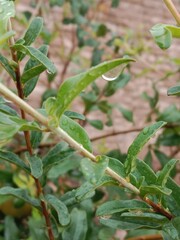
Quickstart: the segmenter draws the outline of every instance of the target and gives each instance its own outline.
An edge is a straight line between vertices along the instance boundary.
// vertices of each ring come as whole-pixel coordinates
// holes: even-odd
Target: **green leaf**
[[[44,230],[44,224],[45,224],[41,217],[40,216],[36,216],[34,217],[29,217],[27,221],[28,225],[30,238],[29,240],[33,240],[38,239],[48,240],[47,236]]]
[[[64,115],[62,115],[60,119],[60,127],[70,136],[76,141],[80,144],[86,149],[90,152],[92,152],[92,146],[89,138],[88,135],[84,129],[76,122],[70,118]]]
[[[91,62],[91,66],[95,66],[101,62],[102,61],[102,57],[104,53],[104,49],[99,49],[96,47],[95,47],[92,54]]]
[[[165,154],[157,149],[155,149],[154,152],[160,163],[163,168],[166,164],[167,163],[169,162],[170,158]]]
[[[21,77],[21,81],[22,83],[26,83],[29,80],[33,78],[43,72],[46,68],[35,59],[31,59],[31,57],[27,62],[24,68],[24,69],[23,73]],[[46,45],[42,45],[38,50],[42,53],[47,56],[48,50],[48,46]]]
[[[180,27],[179,26],[171,25],[165,25],[165,28],[171,31],[172,36],[175,38],[180,38]]]
[[[169,123],[180,122],[180,112],[178,108],[174,105],[171,105],[167,107],[163,112],[159,114],[158,119],[158,121],[165,121]]]
[[[126,158],[125,165],[126,173],[128,174],[135,169],[136,165],[136,159],[138,154],[146,143],[148,142],[151,137],[155,135],[155,134],[160,128],[166,124],[165,122],[161,121],[160,121],[150,126],[145,127],[138,135],[133,142],[129,148],[128,151],[127,160]]]
[[[6,161],[16,165],[17,166],[29,173],[30,173],[30,169],[29,168],[25,163],[25,162],[18,157],[18,155],[17,155],[12,152],[4,150],[0,150],[0,160]]]
[[[30,68],[31,69],[37,66],[41,66],[42,67],[42,71],[44,71],[46,68],[40,64],[38,63],[40,62],[35,59],[30,58],[26,64],[24,68],[23,75],[22,73],[21,80],[24,84],[25,82],[23,90],[26,98],[31,92],[32,92],[36,85],[39,78],[39,76],[38,74],[37,76],[35,71],[35,75],[34,72],[32,76]],[[38,50],[44,54],[45,55],[47,55],[48,51],[48,46],[46,45],[42,45]]]
[[[37,179],[41,177],[43,172],[43,166],[41,158],[39,158],[39,157],[35,155],[31,156],[28,153],[27,159],[29,162],[32,176],[33,176]]]
[[[102,177],[104,175],[105,171],[108,166],[108,157],[104,156],[99,156],[98,159],[97,163],[92,162],[91,160],[87,158],[83,158],[81,162],[81,168],[84,175],[89,182],[93,184],[97,183]]]
[[[143,228],[141,227],[147,228],[145,227],[152,228],[159,228],[169,220],[165,217],[158,214],[152,213],[146,213],[137,212],[133,213],[129,213],[117,214],[113,214],[111,218],[101,218],[99,222],[107,226],[117,229],[129,230],[134,229]]]
[[[35,17],[30,24],[23,38],[24,42],[23,44],[26,46],[28,46],[32,44],[39,35],[42,29],[43,25],[43,19],[40,17]],[[24,54],[20,53],[22,54],[19,54],[18,59],[20,62],[23,59],[24,55]]]
[[[30,136],[31,145],[33,149],[38,148],[39,145],[42,139],[42,132],[35,131],[31,131],[31,138]]]
[[[57,119],[59,119],[63,113],[74,99],[75,97],[79,95],[81,91],[87,87],[92,82],[103,74],[120,65],[126,63],[128,63],[135,60],[128,58],[120,58],[122,59],[117,59],[110,61],[105,62],[97,66],[93,67],[87,71],[85,72],[70,78],[63,82],[63,83],[58,91],[58,97],[57,95],[56,105],[52,107],[54,108],[52,110]],[[67,92],[69,93],[67,96]]]
[[[137,163],[136,167],[138,171],[141,175],[142,176],[146,177],[145,178],[145,180],[148,185],[152,184],[156,184],[157,178],[156,174],[154,172],[145,162],[140,160],[135,160],[137,161],[136,165]]]
[[[17,226],[16,225],[14,218],[10,216],[6,216],[5,218],[5,222],[4,223],[5,229],[4,234],[5,240],[18,240],[19,238],[19,230]]]
[[[109,158],[109,162],[108,166],[119,175],[120,175],[120,176],[125,178],[126,176],[126,175],[125,171],[124,166],[121,162],[120,160],[114,158],[108,157]]]
[[[60,224],[63,226],[65,226],[69,224],[70,222],[70,216],[67,208],[65,204],[57,198],[54,196],[49,194],[45,196],[46,199],[48,203],[49,204],[55,209],[58,215],[58,219]]]
[[[180,86],[174,86],[170,88],[169,88],[167,92],[168,97],[169,96],[172,96],[177,95],[175,96],[180,96]]]
[[[125,73],[121,73],[118,78],[114,81],[108,81],[108,82],[105,86],[103,92],[106,97],[112,96],[118,89],[122,88],[127,85],[128,81],[129,82],[131,78],[130,74]]]
[[[180,210],[180,186],[177,185],[173,179],[169,178],[168,179],[166,184],[166,188],[167,187],[172,190],[171,196],[172,196],[179,207]]]
[[[2,67],[6,70],[14,81],[16,81],[16,77],[15,72],[12,66],[11,66],[9,61],[4,56],[0,54],[0,63]]]
[[[35,17],[30,24],[23,38],[25,41],[24,45],[28,46],[34,42],[35,40],[39,35],[42,29],[43,25],[43,19],[40,17]]]
[[[152,155],[150,150],[149,150],[144,158],[144,162],[151,168],[152,168]]]
[[[51,7],[56,6],[62,6],[64,4],[64,0],[50,0],[50,6],[53,6]]]
[[[82,114],[72,111],[66,111],[65,110],[64,115],[72,119],[85,120],[85,116]]]
[[[63,231],[62,235],[62,239],[65,240],[85,240],[87,232],[88,227],[87,224],[87,219],[86,212],[84,210],[80,210],[76,208],[74,208],[71,213],[71,222],[69,226]]]
[[[79,187],[76,192],[75,196],[77,200],[81,201],[85,199],[90,198],[94,195],[94,191],[95,189],[100,187],[101,186],[109,184],[113,185],[117,185],[117,182],[113,179],[110,177],[105,175],[105,176],[102,177],[96,184],[92,184],[88,182],[86,182]]]
[[[152,27],[150,31],[157,45],[162,49],[166,49],[170,47],[171,46],[172,38],[172,34],[171,32],[168,28],[167,29],[165,24],[156,24],[156,25]]]
[[[106,216],[111,215],[115,213],[119,213],[128,212],[132,210],[135,211],[150,211],[150,209],[149,205],[144,202],[143,202],[139,200],[112,200],[114,201],[110,201],[106,202],[100,206],[98,208],[96,214],[98,216]]]
[[[101,23],[98,27],[97,32],[96,30],[96,34],[98,37],[102,37],[105,36],[108,31],[108,27],[107,29],[106,25],[102,24]]]
[[[106,227],[105,227],[101,229],[100,230],[98,234],[98,240],[108,240],[113,239],[114,234],[115,236],[116,231],[113,229]],[[93,239],[95,239],[94,237]]]
[[[161,186],[165,186],[167,181],[170,174],[170,173],[175,166],[177,162],[177,160],[175,159],[173,159],[169,161],[160,172],[158,176],[157,183],[157,184]]]
[[[0,196],[8,195],[17,197],[18,198],[30,204],[35,207],[40,209],[40,205],[39,200],[33,198],[29,196],[27,191],[23,189],[15,188],[7,186],[7,187],[0,188]]]
[[[58,165],[52,166],[47,175],[48,179],[53,179],[57,178],[62,175],[67,173],[68,171],[73,170],[79,167],[80,163],[80,161],[82,158],[82,157],[76,154],[74,154],[70,155],[70,156],[63,159],[59,161],[60,162],[56,164]]]
[[[133,112],[121,106],[118,107],[119,110],[122,114],[124,118],[130,122],[133,122]]]
[[[8,39],[16,34],[16,32],[12,30],[10,31],[9,31],[0,36],[0,46],[4,45],[2,44],[6,42],[7,42]]]
[[[119,6],[120,2],[120,0],[112,0],[111,5],[112,8],[117,8]]]
[[[21,80],[24,84],[25,83],[29,80],[37,76],[38,75],[39,77],[40,73],[41,73],[46,69],[42,64],[38,64],[40,65],[37,65],[33,67],[30,69],[29,69],[25,72],[23,74],[21,78]]]
[[[63,142],[61,142],[51,149],[50,150],[43,158],[42,160],[43,166],[45,172],[49,170],[49,168],[53,166],[53,165],[57,165],[58,163],[62,161],[66,158],[70,156],[74,153],[74,150],[70,148],[69,147],[67,143]]]
[[[180,238],[180,217],[175,217],[177,218],[172,219],[170,222],[163,225],[163,237],[165,232],[165,236],[167,236],[167,239],[175,240],[179,240]]]
[[[142,195],[143,197],[149,194],[152,195],[161,195],[159,196],[163,195],[161,194],[170,195],[172,191],[168,188],[155,185],[151,185],[147,186],[141,186],[139,190],[140,190],[141,197]]]
[[[18,51],[22,52],[28,55],[34,59],[35,59],[45,67],[50,73],[54,74],[56,71],[56,69],[53,63],[49,60],[47,56],[45,55],[40,51],[39,50],[29,46],[25,46],[20,44],[16,44],[11,48],[13,48]]]
[[[103,122],[100,120],[93,120],[87,119],[88,123],[94,127],[99,130],[102,130],[103,128]]]

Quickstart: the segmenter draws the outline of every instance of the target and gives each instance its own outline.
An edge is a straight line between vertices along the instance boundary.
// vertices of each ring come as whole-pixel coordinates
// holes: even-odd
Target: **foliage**
[[[144,235],[159,234],[165,239],[179,240],[180,236],[180,188],[174,179],[177,173],[178,160],[174,157],[179,149],[180,131],[180,111],[175,105],[171,105],[162,111],[158,109],[159,95],[159,90],[156,82],[152,84],[153,97],[143,92],[143,97],[149,104],[151,112],[147,117],[148,125],[143,128],[129,147],[127,153],[114,150],[96,156],[93,152],[93,144],[85,129],[86,123],[99,130],[103,129],[104,125],[110,126],[114,125],[112,113],[114,109],[119,110],[124,119],[133,123],[133,111],[118,103],[111,103],[109,98],[126,86],[131,79],[131,66],[134,62],[136,57],[143,49],[137,46],[134,50],[130,45],[119,59],[118,57],[121,45],[128,39],[118,36],[114,36],[105,24],[99,23],[92,23],[88,17],[88,12],[99,5],[93,1],[57,0],[49,0],[49,11],[54,7],[62,8],[64,25],[73,24],[76,28],[77,46],[73,46],[64,64],[59,89],[50,88],[57,80],[57,69],[49,57],[48,46],[56,35],[50,35],[43,26],[43,19],[39,17],[33,17],[24,34],[14,42],[15,31],[11,30],[10,17],[14,16],[14,5],[12,1],[0,0],[0,23],[2,34],[0,43],[5,52],[10,50],[12,55],[0,53],[0,64],[17,86],[17,95],[8,90],[4,85],[0,83],[0,146],[0,202],[1,218],[0,239],[25,239],[29,240],[38,239],[87,240],[116,239],[116,233],[118,229],[127,230],[126,238]],[[163,49],[170,47],[173,37],[180,38],[179,27],[165,24],[158,24],[150,30],[159,47]],[[35,90],[42,72],[46,72],[49,88],[43,94],[41,107],[37,111],[23,101]],[[71,61],[77,63],[75,49],[82,52],[87,47],[91,48],[91,59],[83,71],[70,77],[63,81],[69,65]],[[72,102],[80,95],[85,111],[81,113],[71,111]],[[92,111],[98,111],[106,116],[106,122],[89,117]],[[158,133],[154,141],[149,143],[146,156],[140,159],[138,154],[153,137]],[[167,95],[179,97],[179,86],[168,88]],[[175,149],[175,154],[169,155],[163,152],[163,145]],[[161,166],[159,170],[152,168],[153,156],[157,158]],[[101,76],[108,82],[102,87],[95,80]],[[118,7],[121,1],[112,0],[111,5],[112,9]],[[107,45],[111,50],[111,56],[105,59]],[[24,12],[24,23],[32,13]],[[26,118],[26,113],[34,117],[31,121]],[[153,113],[156,117],[156,122],[151,122]],[[102,47],[102,38],[105,38],[105,47]],[[35,47],[37,42],[42,44],[39,48]],[[20,114],[13,108],[21,109]],[[74,39],[74,29],[72,33]]]

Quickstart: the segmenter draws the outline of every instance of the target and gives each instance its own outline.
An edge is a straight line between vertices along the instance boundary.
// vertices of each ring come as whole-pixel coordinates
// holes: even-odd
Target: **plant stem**
[[[173,16],[179,26],[180,26],[180,15],[174,4],[173,4],[172,0],[163,0],[166,6],[169,10]]]
[[[23,89],[21,82],[21,78],[19,61],[18,60],[16,51],[14,51],[11,47],[11,53],[13,61],[14,61],[17,63],[17,67],[15,68],[16,82],[16,86],[18,93],[18,97],[19,95],[20,99],[24,100],[24,96]],[[49,240],[54,240],[54,238],[51,225],[50,216],[48,211],[46,207],[46,205],[44,201],[40,199],[42,210],[42,212],[46,222],[47,231],[48,231]],[[26,144],[28,151],[31,156],[33,155],[33,150],[30,139],[30,132],[28,131],[24,131],[24,133]],[[37,191],[37,195],[39,199],[42,194],[43,196],[43,189],[42,189],[40,181],[37,178],[33,177],[34,179]],[[20,108],[21,114],[22,119],[26,120],[26,114],[24,110]],[[14,39],[12,36],[9,41],[10,46],[14,44]],[[11,22],[9,19],[8,26],[9,30],[11,30],[12,29]]]
[[[67,134],[64,130],[59,127],[58,128],[54,128],[48,125],[48,121],[46,117],[45,117],[39,113],[28,104],[16,95],[5,86],[1,83],[0,84],[0,93],[5,97],[10,100],[15,104],[17,105],[23,110],[30,115],[39,122],[46,127],[55,134],[57,135],[67,142],[71,146],[93,161],[96,162],[96,156],[91,153],[85,149],[82,145],[77,142]],[[111,169],[107,167],[106,171],[111,177],[115,179],[122,185],[133,191],[134,193],[139,194],[139,190],[125,179],[121,177],[115,172]]]
[[[68,143],[78,151],[82,153],[85,156],[96,162],[96,156],[91,153],[85,149],[82,145],[78,143],[72,138],[63,130],[59,127],[58,128],[54,128],[48,125],[48,121],[47,120],[44,116],[39,113],[28,104],[12,92],[5,86],[1,83],[0,84],[0,93],[5,97],[10,100],[17,105],[23,110],[27,113],[31,115],[31,116],[43,125],[45,126],[51,131],[60,137]],[[108,166],[106,169],[106,173],[116,180],[123,186],[129,189],[139,196],[140,192],[136,187],[120,176],[110,168]],[[172,219],[173,217],[172,215],[160,206],[154,203],[150,200],[147,198],[143,200],[146,201],[154,210],[156,212],[160,213],[165,216],[169,219]]]

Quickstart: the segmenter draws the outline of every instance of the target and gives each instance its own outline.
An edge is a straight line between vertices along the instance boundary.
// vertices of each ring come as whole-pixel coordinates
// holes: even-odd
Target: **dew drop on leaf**
[[[143,134],[146,135],[149,131],[149,127],[145,127],[143,130]]]
[[[71,130],[75,130],[75,126],[74,125],[70,125],[70,128]]]
[[[117,79],[119,75],[123,72],[124,69],[127,64],[121,64],[120,66],[116,67],[113,69],[109,71],[102,75],[102,78],[107,81],[113,81]]]

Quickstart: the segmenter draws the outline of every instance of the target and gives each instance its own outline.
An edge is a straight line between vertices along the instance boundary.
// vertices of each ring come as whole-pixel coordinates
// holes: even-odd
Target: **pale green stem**
[[[173,16],[179,26],[180,26],[180,15],[178,11],[172,1],[173,0],[163,0],[165,4]]]
[[[0,93],[6,98],[10,100],[15,104],[17,105],[28,114],[32,116],[32,117],[43,125],[47,127],[50,131],[57,135],[67,142],[70,146],[74,148],[93,161],[96,161],[96,156],[91,153],[85,149],[82,145],[77,142],[72,138],[62,129],[60,127],[56,128],[51,127],[48,123],[48,119],[42,115],[34,109],[28,104],[11,91],[4,85],[0,82]],[[140,194],[140,191],[134,186],[125,179],[120,176],[110,168],[108,166],[106,169],[106,173],[116,180],[122,185],[137,194]]]

